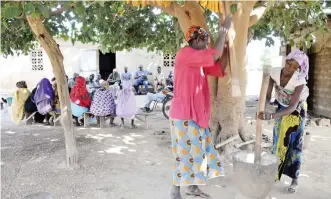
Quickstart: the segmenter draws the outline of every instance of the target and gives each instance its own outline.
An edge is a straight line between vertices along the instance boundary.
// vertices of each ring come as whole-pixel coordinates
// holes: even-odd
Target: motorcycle
[[[170,91],[166,93],[166,96],[163,102],[162,109],[163,114],[168,120],[169,118],[169,114],[170,110],[171,102],[173,98],[173,92]]]

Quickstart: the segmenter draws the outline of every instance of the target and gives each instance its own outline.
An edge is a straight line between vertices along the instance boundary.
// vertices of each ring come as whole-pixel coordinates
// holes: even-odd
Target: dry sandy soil
[[[159,113],[151,119],[151,128],[147,130],[141,125],[136,129],[113,127],[104,129],[92,128],[87,129],[77,128],[77,142],[80,155],[80,168],[73,170],[67,168],[65,161],[65,147],[62,127],[28,126],[15,126],[10,122],[7,114],[2,111],[1,126],[1,199],[21,199],[30,194],[45,191],[51,193],[54,199],[168,199],[172,181],[172,156],[170,146],[170,139],[167,120]],[[331,199],[331,131],[330,127],[308,127],[307,131],[312,132],[312,140],[311,147],[304,152],[299,191],[295,194],[291,195],[285,193],[285,188],[290,181],[286,177],[274,185],[270,198],[276,199]],[[232,166],[230,162],[225,162],[226,176],[210,180],[208,185],[202,189],[214,198],[231,199],[235,198],[236,192],[232,177]],[[264,129],[267,134],[271,134],[271,125],[266,124]],[[250,107],[247,112],[253,113],[256,108]],[[248,118],[253,116],[249,113]]]

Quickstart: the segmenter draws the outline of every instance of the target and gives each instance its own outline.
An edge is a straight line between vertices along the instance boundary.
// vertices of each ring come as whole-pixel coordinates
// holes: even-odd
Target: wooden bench
[[[106,118],[115,117],[113,116],[95,116],[97,120],[97,123],[101,129],[102,128],[107,127],[106,123],[104,122],[108,119]],[[86,128],[90,126],[89,121],[89,117],[93,115],[91,112],[85,112],[84,115],[84,127]]]
[[[146,125],[146,129],[150,128],[149,127],[148,118],[148,116],[157,115],[154,113],[150,113],[140,112],[135,115],[135,119],[136,119],[142,122]],[[108,118],[113,117],[117,117],[115,116],[95,116],[97,119],[97,123],[101,129],[102,128],[107,127],[106,123],[105,122]],[[89,117],[93,115],[91,112],[85,112],[84,115],[84,127],[87,128],[90,126],[89,123]]]
[[[60,124],[61,114],[62,113],[56,113],[51,117],[55,117],[53,119],[54,126],[57,126],[57,124]]]
[[[26,118],[21,121],[26,125],[28,125],[28,122],[31,118],[32,120],[32,117],[38,112],[36,111],[34,112],[28,117],[27,118],[25,117]]]
[[[146,129],[150,128],[149,127],[148,118],[148,116],[156,115],[156,114],[152,112],[150,113],[144,112],[140,112],[135,115],[135,119],[136,119],[142,122],[146,125]]]

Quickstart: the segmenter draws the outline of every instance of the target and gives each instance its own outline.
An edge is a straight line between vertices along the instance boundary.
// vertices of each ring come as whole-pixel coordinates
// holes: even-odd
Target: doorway
[[[108,77],[116,67],[116,53],[107,53],[103,54],[99,49],[99,70],[101,77],[103,80],[107,80]]]

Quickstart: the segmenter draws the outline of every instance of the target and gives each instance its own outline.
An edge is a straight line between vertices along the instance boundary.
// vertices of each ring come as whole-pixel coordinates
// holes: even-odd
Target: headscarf
[[[134,117],[136,113],[136,101],[135,96],[132,89],[132,85],[131,81],[125,81],[123,82],[122,83],[122,88],[118,93],[117,99],[118,103],[116,109],[116,115],[120,117],[126,118],[130,118],[130,119]]]
[[[48,79],[46,78],[44,78],[37,84],[36,91],[33,97],[33,101],[36,105],[39,113],[43,115],[46,115],[51,109],[52,111],[52,103],[54,100],[54,92],[52,86],[52,85]]]
[[[84,107],[89,108],[91,104],[91,99],[88,92],[86,88],[86,82],[84,77],[78,76],[76,79],[76,83],[74,87],[72,89],[70,94],[70,98],[72,102],[80,106]]]
[[[193,25],[194,26],[191,26],[188,30],[185,35],[185,40],[188,42],[193,39],[204,39],[209,36],[208,32],[205,31],[202,27]]]
[[[35,94],[34,95],[34,103],[37,104],[42,101],[46,99],[50,100],[48,101],[53,101],[54,99],[54,93],[52,85],[48,79],[47,78],[43,78],[37,85]]]
[[[286,60],[294,59],[293,60],[297,61],[297,62],[300,66],[300,73],[299,78],[303,78],[308,79],[309,67],[309,60],[307,55],[303,52],[297,49],[288,54]]]
[[[109,87],[109,85],[107,81],[102,80],[102,82],[100,79],[100,84],[101,88],[106,89],[110,88]]]
[[[16,83],[16,87],[19,88],[27,88],[27,85],[25,81],[20,81]]]

